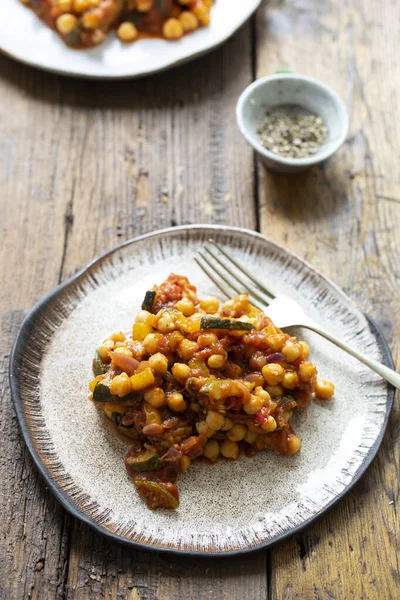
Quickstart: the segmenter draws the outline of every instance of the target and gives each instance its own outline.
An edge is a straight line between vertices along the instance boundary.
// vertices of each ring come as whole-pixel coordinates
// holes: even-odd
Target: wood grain
[[[256,219],[254,199],[254,166],[252,154],[233,124],[236,98],[252,78],[251,28],[248,23],[225,47],[187,66],[139,82],[99,83],[64,79],[27,69],[4,58],[0,59],[4,99],[16,112],[1,117],[3,167],[1,181],[4,192],[2,202],[12,199],[4,221],[4,242],[1,251],[2,280],[9,283],[1,292],[1,313],[8,324],[7,310],[18,310],[18,318],[3,345],[8,349],[24,312],[43,294],[101,252],[130,237],[165,226],[198,222],[230,223],[255,228]],[[14,472],[6,498],[17,499],[22,511],[29,506],[24,526],[17,509],[8,503],[2,526],[14,521],[28,530],[17,556],[12,547],[0,556],[0,596],[43,598],[122,598],[135,599],[175,598],[178,583],[180,597],[221,598],[235,589],[244,590],[246,580],[254,575],[254,599],[266,597],[266,564],[264,555],[245,560],[235,559],[235,575],[230,577],[232,565],[211,561],[205,571],[198,563],[166,560],[153,554],[128,550],[107,542],[83,525],[71,520],[37,482],[37,473],[27,458],[32,489]],[[15,416],[11,420],[8,389],[4,409],[4,422],[17,439],[18,451],[7,441],[6,464],[12,469],[11,456],[18,455],[17,466],[24,468],[21,453],[25,452],[17,434]],[[204,585],[206,571],[216,583],[211,596]],[[54,538],[48,558],[40,537],[50,538]],[[241,53],[241,63],[232,63],[230,55]],[[9,358],[4,356],[4,379]]]
[[[395,242],[399,238],[400,206],[398,195],[400,179],[397,167],[399,134],[394,108],[400,97],[400,69],[396,56],[400,11],[399,4],[390,2],[378,4],[360,0],[352,3],[290,0],[262,6],[257,21],[257,76],[262,76],[283,65],[326,81],[344,98],[351,116],[351,131],[345,147],[327,164],[299,176],[288,178],[259,169],[262,232],[304,257],[334,280],[378,322],[384,331],[397,359],[400,328],[400,311],[398,300],[400,261]],[[399,518],[397,513],[399,458],[399,406],[397,401],[383,446],[373,466],[356,487],[338,506],[301,536],[272,549],[269,554],[271,578],[270,598],[301,599],[366,599],[397,598],[399,591]]]
[[[0,598],[22,598],[51,599],[61,597],[67,573],[68,551],[68,518],[65,512],[46,490],[21,438],[8,387],[8,363],[11,346],[25,312],[33,302],[58,283],[63,245],[65,201],[54,196],[54,179],[47,165],[53,161],[59,145],[56,122],[50,118],[53,109],[48,103],[37,102],[37,86],[41,84],[34,76],[34,72],[19,68],[12,62],[1,59],[0,98],[2,109],[0,113],[0,186],[1,190],[0,247],[0,268],[2,284],[0,294],[0,419],[2,451],[0,457],[1,544],[0,549]],[[23,86],[18,78],[25,72]],[[55,100],[54,92],[49,91],[49,98]]]

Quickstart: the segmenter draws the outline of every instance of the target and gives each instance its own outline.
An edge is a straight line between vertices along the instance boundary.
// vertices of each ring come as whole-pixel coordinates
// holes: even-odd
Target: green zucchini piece
[[[116,395],[111,394],[110,389],[110,381],[98,381],[95,387],[93,393],[93,401],[100,403],[110,402],[114,402],[128,406],[134,406],[138,404],[142,398],[142,396],[132,392],[123,397]]]
[[[141,308],[146,311],[151,312],[153,307],[154,301],[156,296],[156,292],[152,290],[146,292],[144,300],[143,300]]]
[[[201,318],[201,323],[200,325],[201,329],[221,329],[231,331],[250,331],[256,328],[250,323],[232,320],[233,319],[225,319],[217,317],[209,316],[205,316]]]
[[[109,402],[116,402],[121,399],[116,395],[112,395],[110,391],[110,383],[102,381],[97,382],[93,392],[93,402],[103,402],[101,403]]]
[[[93,361],[93,372],[95,376],[99,376],[104,374],[109,371],[110,367],[110,364],[104,364],[98,352],[97,350],[94,358]]]
[[[151,450],[145,450],[134,456],[126,456],[125,462],[127,469],[136,472],[142,472],[158,470],[164,466],[164,462],[158,455],[158,454]]]
[[[174,509],[178,508],[179,504],[179,500],[171,493],[166,488],[166,484],[144,480],[138,479],[134,481],[139,494],[145,501],[149,509],[163,508]]]

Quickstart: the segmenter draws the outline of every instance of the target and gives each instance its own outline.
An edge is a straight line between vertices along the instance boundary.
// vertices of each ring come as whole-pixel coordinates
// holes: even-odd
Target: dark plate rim
[[[341,291],[335,284],[303,259],[259,233],[240,227],[201,224],[165,228],[130,239],[101,254],[69,278],[57,286],[36,303],[22,321],[12,348],[9,365],[9,377],[11,393],[23,438],[35,464],[47,485],[60,503],[71,515],[85,523],[97,532],[114,542],[136,549],[166,553],[179,556],[214,557],[224,557],[247,553],[267,548],[300,532],[317,520],[334,506],[352,489],[369,467],[376,456],[382,443],[394,402],[395,390],[389,383],[387,390],[386,415],[380,433],[351,481],[342,492],[333,498],[322,510],[299,525],[256,546],[219,552],[206,552],[176,549],[159,546],[152,546],[129,540],[104,528],[82,510],[78,509],[69,495],[61,489],[53,479],[36,450],[29,434],[20,391],[18,378],[20,369],[18,355],[23,353],[20,350],[27,332],[31,330],[45,308],[59,293],[91,268],[92,266],[125,247],[145,239],[178,231],[213,229],[220,231],[247,234],[266,240],[309,266],[328,283]],[[366,319],[382,353],[383,363],[391,368],[395,368],[392,355],[383,333],[369,315],[365,314]]]

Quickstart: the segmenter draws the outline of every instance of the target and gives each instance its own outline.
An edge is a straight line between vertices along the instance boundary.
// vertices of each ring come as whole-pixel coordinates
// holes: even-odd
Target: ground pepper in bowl
[[[308,112],[300,106],[292,105],[285,105],[287,106],[272,107],[267,110],[265,117],[258,127],[257,132],[258,138],[261,144],[269,151],[287,158],[304,158],[317,153],[319,149],[326,140],[328,136],[328,127],[322,118],[312,113]]]

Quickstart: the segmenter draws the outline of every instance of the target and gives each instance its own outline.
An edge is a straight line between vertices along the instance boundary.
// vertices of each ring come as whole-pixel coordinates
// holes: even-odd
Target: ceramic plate
[[[269,281],[281,292],[297,299],[311,316],[340,337],[377,359],[383,359],[382,350],[365,317],[345,294],[306,263],[262,236],[246,230],[212,226],[188,226],[159,231],[127,242],[101,257],[53,291],[33,308],[22,325],[11,356],[11,386],[23,434],[36,463],[56,496],[71,513],[113,539],[148,548],[189,553],[228,553],[246,551],[269,545],[312,522],[349,489],[365,470],[376,453],[383,436],[393,399],[386,383],[373,373],[315,334],[302,331],[301,336],[309,342],[321,376],[335,382],[337,391],[333,401],[313,402],[306,412],[296,418],[294,428],[303,441],[301,453],[291,458],[264,452],[251,459],[242,456],[237,462],[220,461],[213,465],[196,463],[179,480],[181,503],[177,511],[149,511],[140,500],[124,466],[126,447],[103,422],[97,410],[87,399],[93,353],[99,342],[114,330],[129,330],[146,290],[172,272],[189,275],[201,295],[218,292],[193,261],[193,255],[211,236],[231,253]]]
[[[0,28],[0,49],[14,58],[27,64],[61,74],[100,79],[131,78],[158,72],[206,53],[224,42],[247,20],[259,5],[262,0],[217,0],[212,10],[211,23],[209,27],[201,29],[177,42],[169,42],[158,39],[145,39],[129,45],[121,44],[114,34],[98,47],[88,50],[75,50],[68,48],[52,30],[43,24],[33,12],[22,5],[19,0],[1,0],[3,23],[9,23],[14,26]]]

